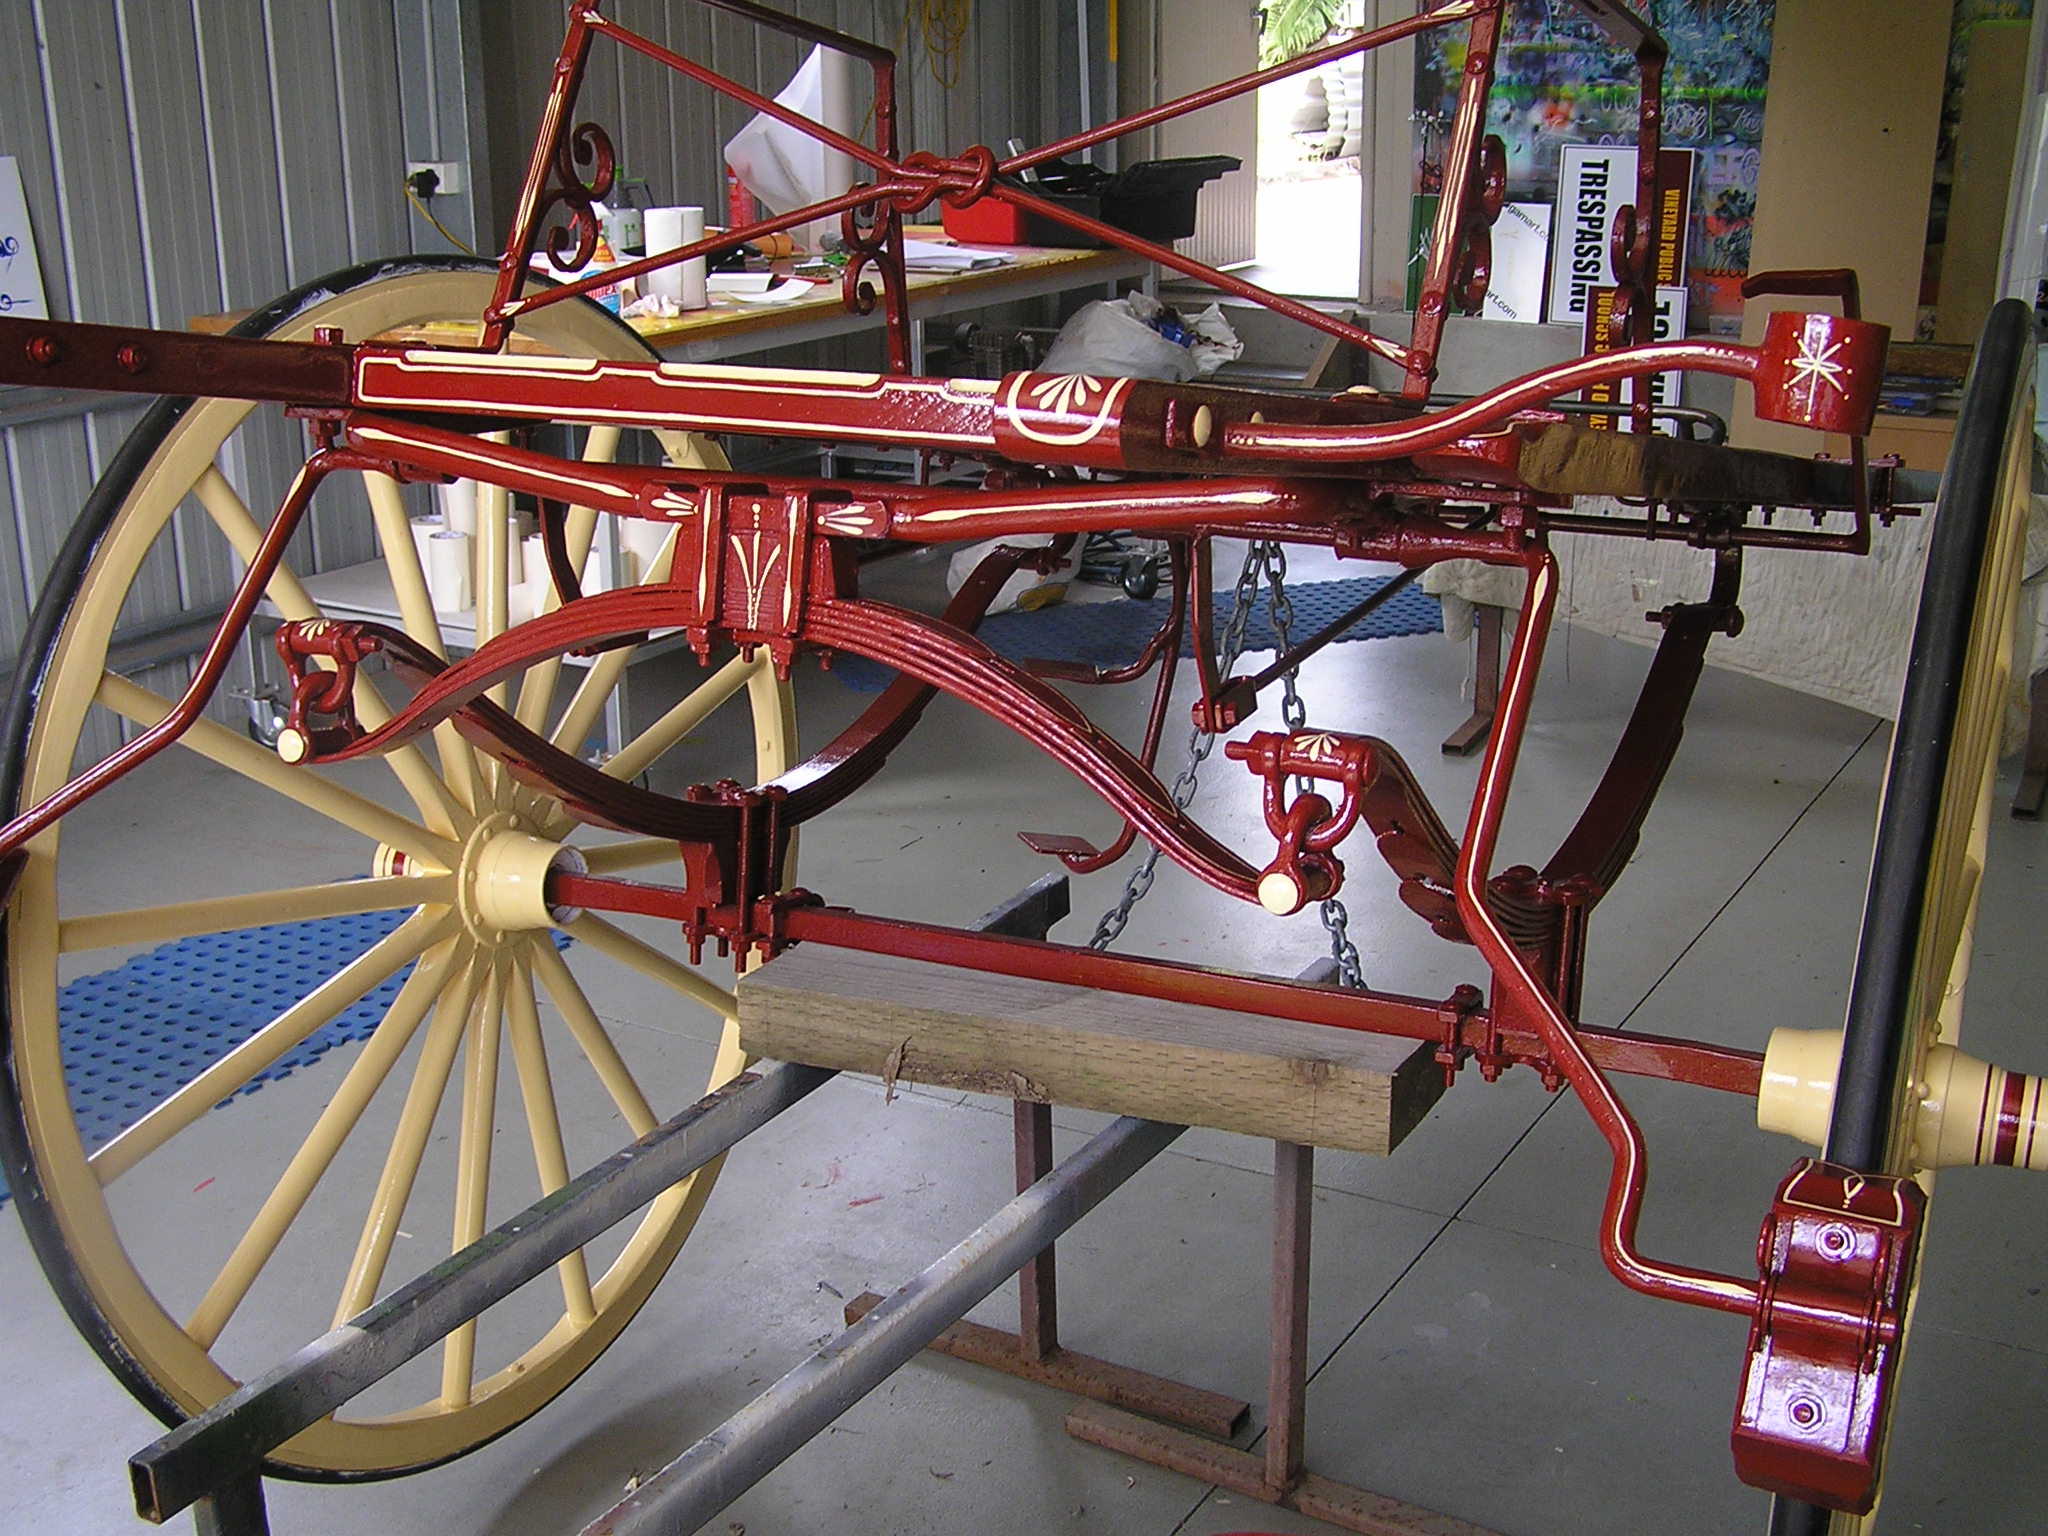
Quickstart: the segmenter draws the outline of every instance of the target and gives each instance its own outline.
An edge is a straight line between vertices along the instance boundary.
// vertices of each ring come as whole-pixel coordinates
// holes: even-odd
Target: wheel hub
[[[579,874],[587,872],[587,864],[578,849],[537,836],[531,824],[515,813],[501,812],[481,821],[466,840],[458,871],[459,909],[466,928],[480,944],[501,945],[509,934],[546,929],[575,920],[577,908],[550,906],[546,898],[546,876],[556,870]]]

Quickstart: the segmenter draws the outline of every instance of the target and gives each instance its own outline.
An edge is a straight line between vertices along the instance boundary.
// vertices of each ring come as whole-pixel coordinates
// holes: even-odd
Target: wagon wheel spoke
[[[240,1366],[268,1364],[281,1329],[303,1338],[371,1302],[418,1243],[462,1245],[527,1202],[532,1187],[490,1161],[501,1133],[524,1136],[541,1191],[559,1191],[585,1161],[652,1127],[738,1068],[735,1043],[623,1030],[602,984],[623,963],[725,1019],[731,995],[599,920],[584,941],[558,932],[532,878],[496,868],[582,830],[547,792],[522,786],[448,725],[382,759],[395,784],[367,764],[290,766],[229,720],[200,719],[123,791],[186,798],[185,818],[230,805],[226,843],[242,854],[170,883],[164,898],[96,902],[103,883],[80,850],[108,847],[102,801],[82,807],[34,843],[6,924],[9,997],[0,1107],[29,1151],[24,1209],[52,1278],[91,1340],[148,1407],[188,1417],[232,1390]],[[8,748],[24,764],[16,806],[47,797],[116,733],[167,719],[180,685],[110,666],[124,627],[154,618],[170,567],[201,603],[236,578],[263,539],[261,489],[290,465],[304,434],[276,408],[206,398],[149,415],[79,519],[93,534],[53,576],[34,665],[49,682]],[[404,1372],[276,1452],[271,1470],[360,1477],[437,1463],[503,1432],[555,1397],[614,1339],[680,1249],[717,1174],[714,1166],[662,1195],[604,1246],[571,1254],[520,1304],[448,1339],[435,1384]],[[291,947],[289,964],[256,964],[201,1008],[138,1022],[132,1038],[171,1067],[124,1124],[67,1076],[66,1021],[87,1022],[68,978],[130,948],[241,934]],[[292,620],[386,615],[438,655],[470,642],[466,619],[435,611],[412,521],[421,493],[398,476],[339,477],[316,511],[322,569],[279,567],[265,609]],[[785,687],[760,668],[704,671],[711,690],[633,740],[625,769],[654,761],[689,737],[693,775],[775,777],[793,746]],[[300,341],[330,323],[353,341],[483,309],[494,284],[489,267],[409,262],[388,282],[352,275],[271,307],[259,334]],[[513,674],[497,694],[544,734],[567,724],[579,748],[630,658],[612,655],[563,686],[558,659]],[[479,645],[524,617],[513,594],[514,508],[486,488],[473,570]],[[576,301],[532,316],[521,337],[566,356],[647,356],[643,342],[594,306]],[[535,425],[534,447],[596,462],[645,455],[614,429]],[[151,1225],[195,1165],[221,1170],[187,1230],[167,1235]],[[675,843],[639,838],[595,854],[604,867],[680,869]],[[393,715],[375,666],[357,673],[356,714],[373,728]],[[237,677],[276,678],[261,631],[236,654]],[[570,554],[584,557],[603,525],[589,507],[569,511]],[[667,434],[662,445],[681,462],[723,467],[715,446]],[[293,1084],[248,1104],[245,1091],[290,1071]],[[520,1103],[496,1086],[509,1054]]]
[[[381,1175],[378,1179],[333,1320],[337,1328],[374,1301],[405,1209],[414,1187],[437,1111],[446,1095],[448,1081],[484,980],[484,964],[472,952],[455,983],[441,992],[423,1042]]]
[[[213,721],[200,719],[179,738],[180,745],[371,840],[403,851],[444,873],[456,869],[462,851],[458,843],[320,775],[297,771],[271,751]],[[101,677],[97,700],[122,717],[146,728],[170,715],[173,702],[109,670]]]
[[[446,948],[424,958],[404,985],[240,1240],[184,1327],[187,1333],[207,1347],[212,1345],[247,1294],[379,1088],[388,1077],[452,974],[467,970],[465,947],[451,941]]]
[[[735,995],[607,920],[586,912],[564,926],[564,931],[591,947],[728,1019],[737,1016],[737,1000]]]
[[[480,1006],[469,1020],[459,1128],[454,1215],[451,1250],[459,1250],[480,1239],[484,1233],[488,1198],[508,964],[494,963],[486,979]],[[443,1342],[442,1403],[456,1408],[470,1402],[474,1384],[477,1322],[472,1318],[461,1323]]]
[[[447,936],[452,921],[447,914],[421,911],[299,1001],[214,1062],[92,1155],[90,1162],[102,1182],[108,1184],[247,1085],[322,1028]]]
[[[542,1195],[552,1195],[568,1183],[571,1175],[534,992],[535,983],[529,947],[515,955],[513,976],[506,993],[506,1019]],[[586,1327],[596,1315],[584,1253],[579,1249],[564,1258],[557,1267],[563,1292],[566,1315],[574,1327]]]
[[[245,565],[254,560],[264,536],[251,511],[214,462],[201,475],[192,491]],[[415,746],[407,745],[387,755],[386,760],[424,817],[445,829],[461,823],[461,807]],[[287,562],[280,559],[266,592],[285,619],[300,622],[321,616],[321,610]],[[369,728],[375,729],[390,718],[389,706],[371,682],[359,674],[354,692],[357,712]]]

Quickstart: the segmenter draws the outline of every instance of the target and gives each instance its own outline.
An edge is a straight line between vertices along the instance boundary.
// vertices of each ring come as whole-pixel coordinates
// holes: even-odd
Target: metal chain
[[[1355,989],[1364,987],[1360,957],[1348,934],[1348,913],[1341,901],[1331,896],[1320,903],[1319,917],[1330,939],[1331,952],[1343,986]],[[1294,611],[1285,589],[1287,566],[1284,550],[1277,543],[1267,564],[1269,614],[1275,631],[1278,654],[1285,655],[1291,646],[1290,632]],[[1298,668],[1291,668],[1282,674],[1283,694],[1282,715],[1290,731],[1299,732],[1306,725],[1306,710],[1297,685]],[[1311,792],[1314,783],[1307,777],[1298,777],[1295,784],[1296,795]]]
[[[1234,589],[1232,614],[1226,624],[1220,650],[1218,674],[1227,678],[1243,646],[1252,607],[1270,560],[1278,551],[1278,545],[1263,541],[1251,542]],[[1102,916],[1089,943],[1090,949],[1104,950],[1125,930],[1134,906],[1150,892],[1161,852],[1156,845],[1148,845],[1145,855],[1129,876],[1119,901]],[[1214,747],[1214,735],[1197,727],[1190,734],[1186,765],[1172,786],[1171,798],[1175,809],[1185,811],[1195,795],[1199,769]]]
[[[1234,605],[1220,648],[1218,673],[1226,679],[1243,647],[1250,613],[1262,581],[1268,590],[1269,617],[1275,630],[1278,654],[1284,655],[1289,648],[1293,611],[1285,586],[1287,563],[1283,546],[1273,541],[1254,541],[1249,547],[1234,592]],[[1100,920],[1088,947],[1105,950],[1125,929],[1134,906],[1147,895],[1154,882],[1160,850],[1153,844],[1129,877],[1120,899]],[[1320,919],[1329,936],[1341,984],[1352,989],[1364,986],[1359,954],[1348,936],[1348,913],[1340,901],[1332,897],[1321,902]],[[1214,747],[1213,734],[1197,728],[1191,733],[1187,764],[1171,787],[1175,808],[1185,810],[1194,797],[1199,769]],[[1306,709],[1297,686],[1297,668],[1283,673],[1282,717],[1290,732],[1299,732],[1306,725]],[[1297,794],[1309,791],[1309,779],[1297,780]]]

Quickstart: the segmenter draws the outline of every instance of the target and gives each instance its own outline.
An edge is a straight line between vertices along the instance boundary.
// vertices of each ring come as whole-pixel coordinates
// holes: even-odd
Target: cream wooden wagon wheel
[[[1879,813],[1878,832],[1824,1154],[1831,1161],[1873,1172],[1919,1175],[1931,1190],[1933,1149],[1916,1146],[1929,1051],[1958,1041],[1998,760],[2014,666],[2014,618],[2024,557],[2031,486],[2035,371],[2033,318],[2025,305],[2008,299],[1995,308],[1982,334],[1940,491],[1902,704]],[[1853,1536],[1877,1528],[1879,1510],[1860,1518],[1782,1499],[1773,1501],[1772,1536]]]
[[[563,861],[660,880],[674,845],[587,839],[550,799],[520,787],[451,733],[346,773],[292,768],[237,728],[205,720],[184,739],[178,757],[300,821],[351,877],[312,883],[293,848],[250,840],[232,889],[139,906],[80,893],[65,878],[63,826],[36,842],[6,927],[6,1068],[0,1123],[10,1178],[39,1257],[77,1325],[140,1401],[172,1422],[227,1394],[239,1373],[262,1368],[573,1174],[566,1146],[592,1134],[561,1114],[558,1088],[604,1102],[610,1146],[680,1108],[739,1068],[730,992],[597,914],[563,915],[571,943],[507,914],[492,885],[506,851],[559,842]],[[146,569],[252,550],[271,508],[247,503],[233,481],[261,418],[246,402],[160,401],[103,476],[57,563],[33,622],[5,729],[5,806],[36,803],[65,782],[87,731],[157,719],[167,700],[110,667],[124,602]],[[309,1429],[283,1448],[272,1471],[311,1477],[383,1476],[447,1459],[504,1432],[561,1392],[620,1332],[679,1250],[708,1192],[715,1166],[667,1193],[602,1249],[577,1254],[416,1364],[400,1391]],[[109,1141],[88,1145],[67,1074],[59,982],[77,970],[100,971],[136,948],[261,925],[381,912],[396,926],[359,955],[320,967],[321,979],[240,1042],[179,1066],[160,1101]],[[631,777],[677,751],[690,778],[773,777],[791,765],[795,732],[788,694],[763,661],[719,667],[606,765]],[[243,324],[242,333],[304,340],[328,326],[353,339],[483,310],[492,280],[483,263],[410,260],[360,267],[287,295]],[[288,1098],[300,1115],[270,1167],[232,1168],[241,1204],[181,1200],[173,1239],[150,1175],[232,1115]],[[698,1017],[693,1081],[653,1080],[585,990],[593,967],[653,988],[674,1018]],[[629,656],[615,651],[586,670],[544,666],[506,688],[506,703],[570,750],[581,750]],[[375,476],[362,485],[402,627],[440,642],[400,488]],[[647,356],[629,327],[580,302],[542,310],[520,335],[562,355]],[[364,997],[388,998],[363,1041],[226,1110],[215,1108]],[[488,558],[506,506],[486,488],[479,510],[480,636],[505,623],[505,561]],[[299,576],[282,571],[268,595],[285,618],[319,612]],[[592,429],[578,449],[592,459],[619,452],[618,432]],[[701,764],[687,755],[719,733],[736,760]],[[357,710],[374,723],[390,706],[359,683]],[[571,540],[589,544],[596,517],[571,511]],[[718,450],[678,436],[663,444],[674,457]],[[752,723],[708,719],[728,703]]]

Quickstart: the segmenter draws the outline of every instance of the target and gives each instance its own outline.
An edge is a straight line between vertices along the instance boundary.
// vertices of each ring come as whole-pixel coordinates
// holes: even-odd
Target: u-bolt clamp
[[[1266,823],[1280,845],[1275,858],[1262,872],[1256,889],[1261,906],[1277,915],[1292,915],[1309,903],[1335,895],[1343,880],[1343,865],[1333,851],[1358,821],[1363,796],[1378,770],[1370,739],[1329,732],[1301,733],[1258,732],[1243,741],[1226,743],[1226,757],[1245,763],[1264,780],[1263,806]],[[1341,797],[1334,809],[1326,796],[1310,791],[1287,801],[1289,779],[1298,777],[1333,782],[1341,787]]]

